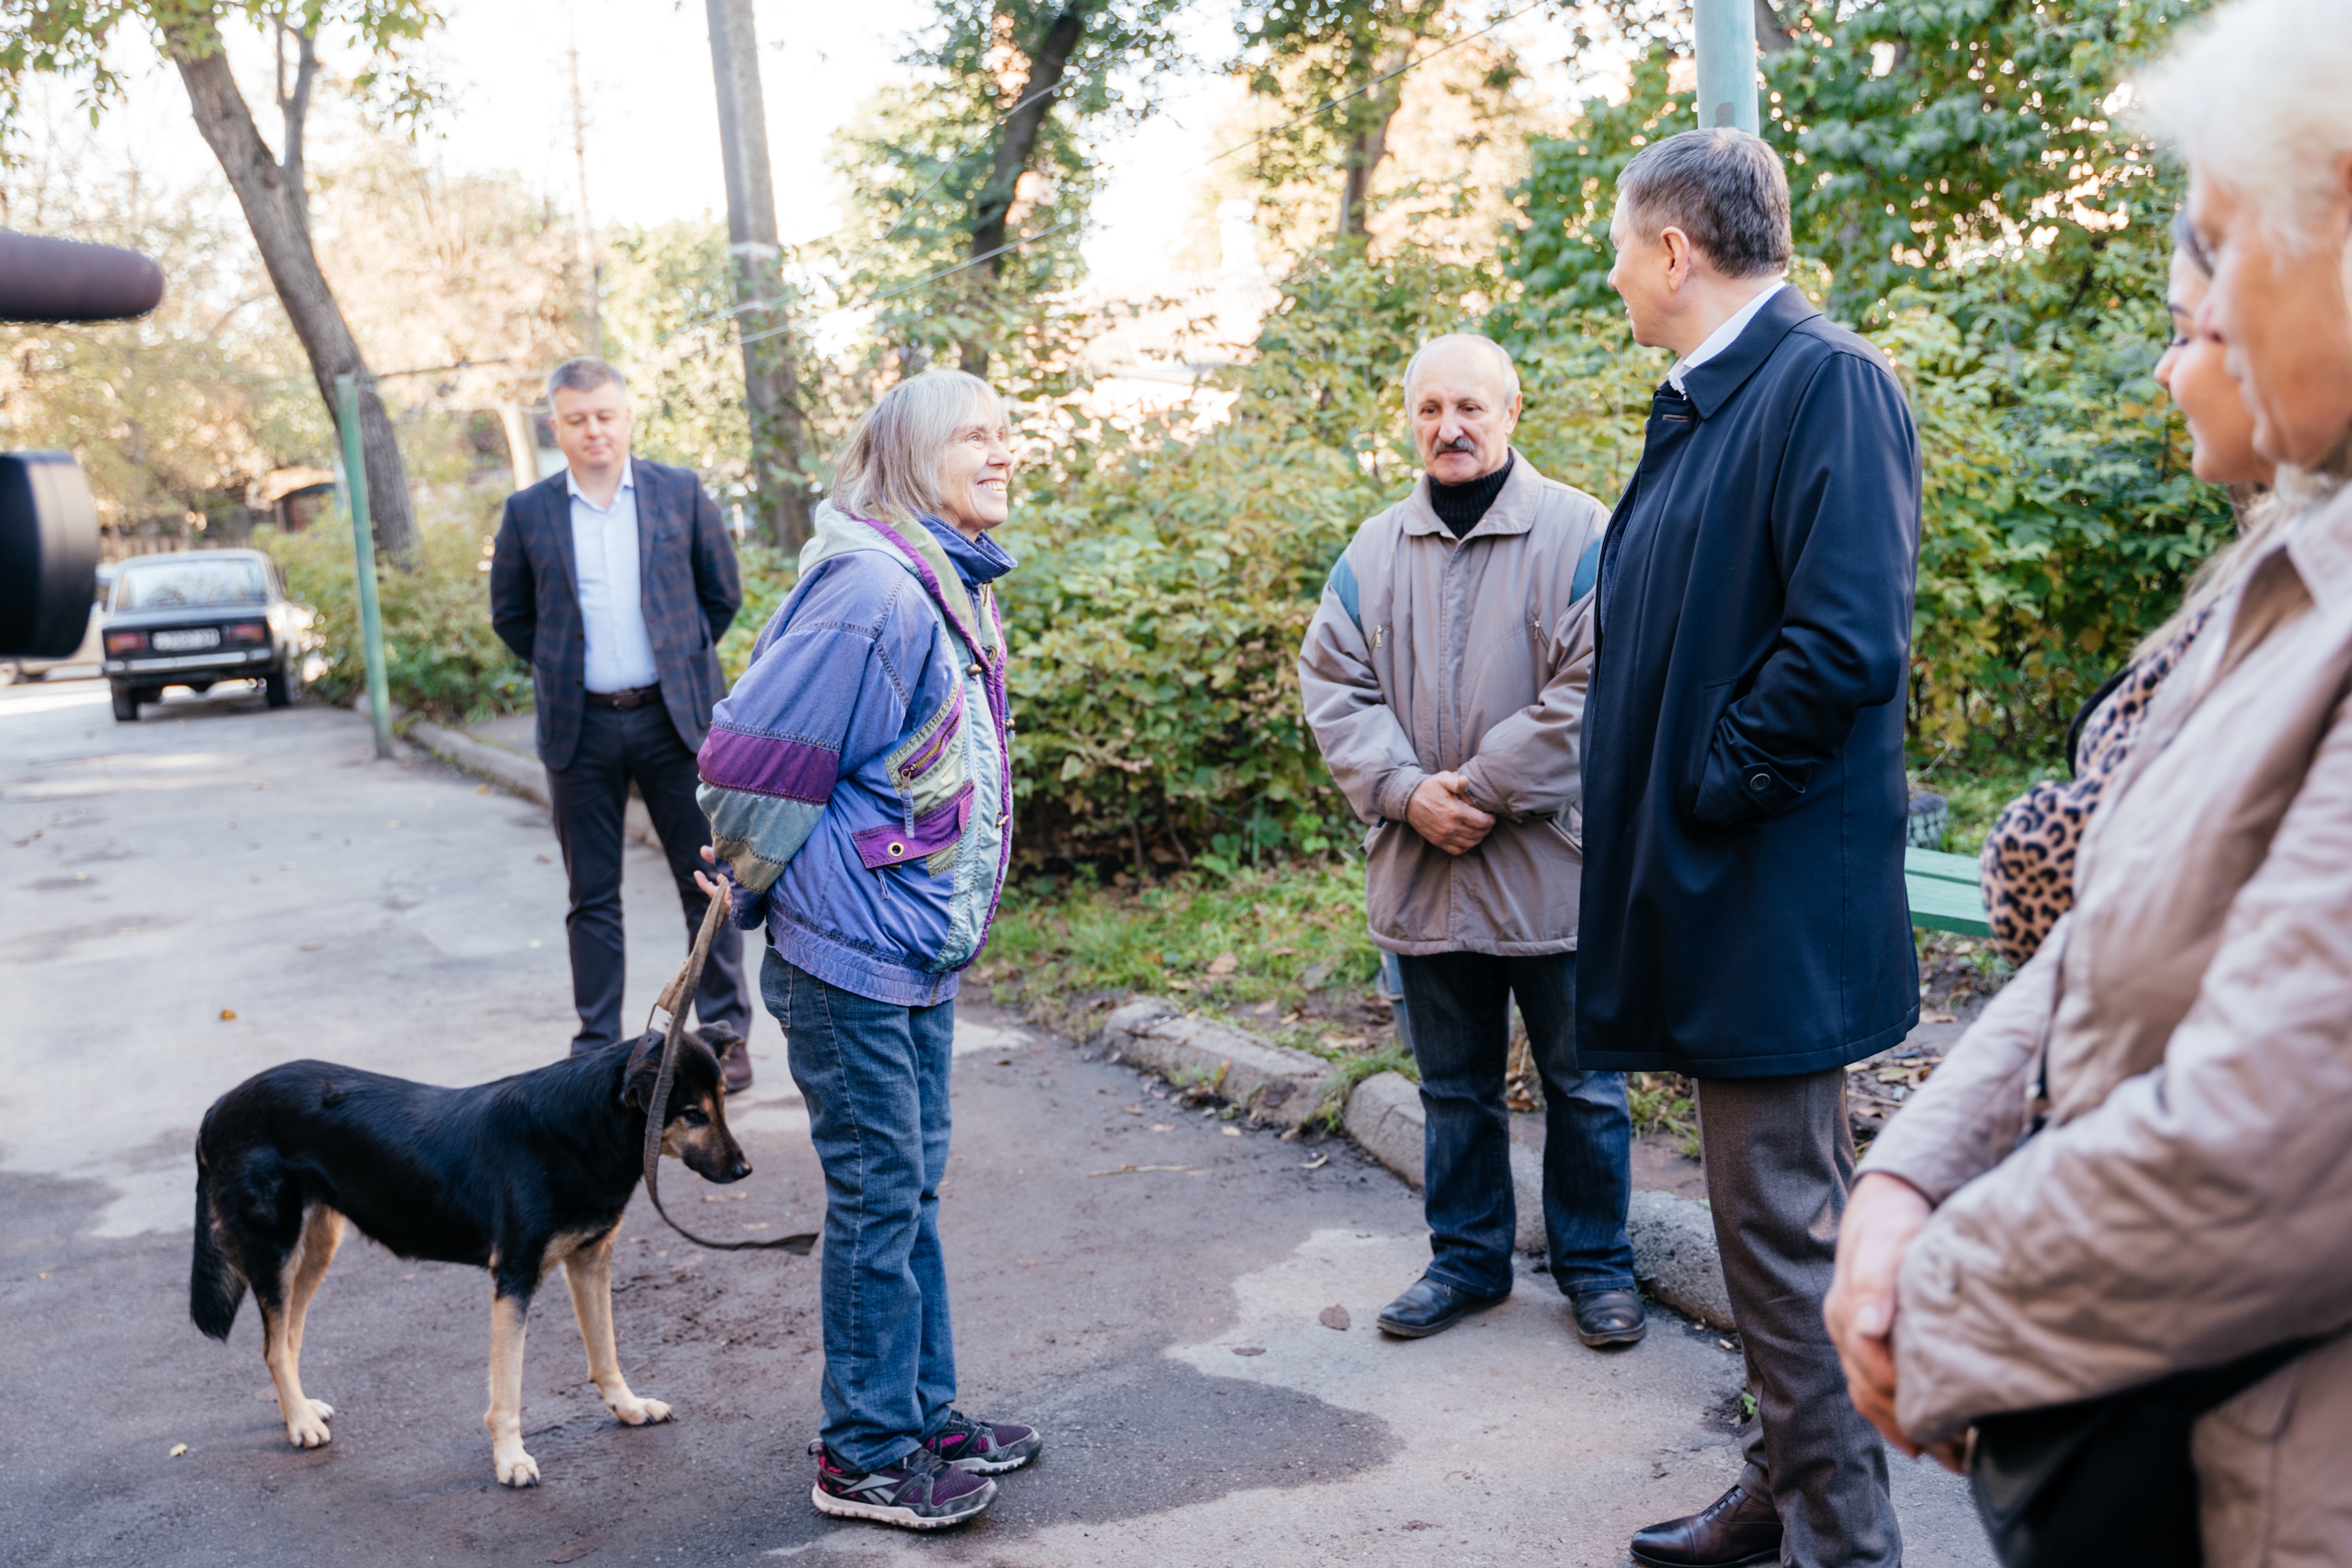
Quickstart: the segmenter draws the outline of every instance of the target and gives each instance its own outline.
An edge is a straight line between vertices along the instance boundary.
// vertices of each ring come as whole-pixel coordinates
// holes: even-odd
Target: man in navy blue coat
[[[716,506],[692,471],[631,457],[632,415],[622,377],[601,359],[575,358],[556,368],[549,390],[566,470],[509,497],[495,539],[489,584],[493,629],[533,669],[538,741],[569,884],[568,939],[580,1028],[572,1048],[590,1051],[621,1037],[625,967],[621,890],[625,812],[632,782],[645,802],[678,890],[690,942],[709,901],[693,879],[710,830],[697,801],[697,754],[725,685],[715,648],[742,602],[734,548]],[[742,1042],[751,1012],[738,931],[721,926],[695,999],[698,1024],[724,1064],[730,1090],[749,1087],[751,1063]]]
[[[1920,509],[1919,446],[1902,389],[1875,349],[1824,319],[1783,277],[1791,252],[1787,177],[1768,144],[1737,130],[1689,131],[1644,149],[1620,177],[1612,274],[1640,342],[1680,356],[1654,401],[1643,458],[1610,523],[1600,567],[1596,658],[1582,732],[1584,846],[1577,1051],[1586,1071],[1671,1070],[1696,1078],[1709,1199],[1758,1412],[1744,1437],[1748,1468],[1734,1489],[1703,1511],[1637,1533],[1632,1555],[1654,1568],[1784,1562],[1810,1568],[1897,1564],[1901,1550],[1878,1436],[1853,1409],[1821,1315],[1854,1159],[1843,1096],[1844,1066],[1899,1043],[1918,1018],[1917,975],[1903,879],[1905,694]]]

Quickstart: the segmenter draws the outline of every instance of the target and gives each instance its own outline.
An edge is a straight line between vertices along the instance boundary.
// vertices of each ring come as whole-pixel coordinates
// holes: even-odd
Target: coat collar
[[[1526,533],[1532,527],[1547,482],[1523,453],[1514,447],[1510,473],[1487,511],[1461,540]],[[1402,506],[1404,534],[1437,534],[1452,542],[1452,532],[1433,510],[1427,475],[1424,471]]]
[[[1785,284],[1772,293],[1733,342],[1719,353],[1684,373],[1684,392],[1703,421],[1720,410],[1772,353],[1790,331],[1821,314],[1794,286]]]

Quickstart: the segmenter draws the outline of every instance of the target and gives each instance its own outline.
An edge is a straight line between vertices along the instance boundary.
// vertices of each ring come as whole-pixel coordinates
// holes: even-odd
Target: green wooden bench
[[[1990,935],[1990,927],[1980,894],[1979,863],[1975,858],[1910,847],[1904,852],[1906,890],[1912,923],[1916,927],[1975,936]]]

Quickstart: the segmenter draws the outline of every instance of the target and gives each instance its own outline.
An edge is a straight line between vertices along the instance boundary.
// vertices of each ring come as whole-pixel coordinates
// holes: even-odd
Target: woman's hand
[[[1933,1211],[1927,1198],[1908,1184],[1881,1173],[1868,1173],[1855,1184],[1840,1227],[1833,1284],[1824,1301],[1824,1319],[1844,1369],[1853,1405],[1899,1450],[1916,1458],[1923,1450],[1902,1431],[1895,1416],[1896,1373],[1891,1339],[1896,1307],[1895,1280],[1903,1260]],[[1939,1449],[1937,1458],[1952,1468],[1954,1457]]]
[[[695,884],[709,897],[724,900],[730,918],[733,912],[731,886],[722,879],[715,880],[698,868],[694,874]],[[703,860],[715,868],[717,863],[714,847],[705,845],[700,852]]]

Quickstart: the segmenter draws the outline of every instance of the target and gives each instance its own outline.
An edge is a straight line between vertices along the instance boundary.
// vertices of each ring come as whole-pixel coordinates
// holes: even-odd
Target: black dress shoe
[[[1737,1484],[1699,1513],[1644,1528],[1632,1538],[1631,1556],[1645,1568],[1738,1568],[1779,1563],[1783,1529],[1770,1498],[1751,1493]]]
[[[1578,1333],[1585,1345],[1593,1348],[1633,1344],[1646,1335],[1646,1312],[1636,1290],[1618,1289],[1582,1292],[1572,1297],[1572,1310]]]
[[[1508,1298],[1508,1292],[1486,1297],[1474,1295],[1425,1275],[1379,1313],[1377,1326],[1390,1335],[1411,1338],[1427,1337],[1441,1332],[1469,1314],[1496,1306]]]

